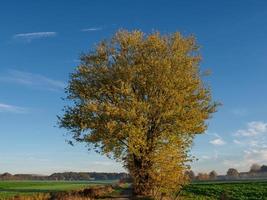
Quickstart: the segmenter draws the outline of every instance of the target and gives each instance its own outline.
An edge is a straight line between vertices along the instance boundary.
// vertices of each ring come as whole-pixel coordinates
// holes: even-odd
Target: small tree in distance
[[[266,165],[262,165],[260,169],[261,172],[267,172],[267,166]]]
[[[229,168],[227,172],[227,176],[232,178],[236,178],[240,175],[239,174],[237,170],[233,168]]]
[[[195,178],[195,174],[193,170],[188,170],[190,171],[186,171],[186,175],[190,180],[194,180]]]
[[[185,174],[190,160],[189,151],[195,134],[203,134],[207,127],[205,122],[216,109],[217,104],[212,101],[210,90],[202,81],[199,67],[200,57],[194,37],[184,37],[179,33],[162,36],[158,33],[147,35],[139,31],[128,32],[119,30],[112,39],[100,42],[95,51],[82,56],[81,63],[71,76],[67,89],[68,99],[72,101],[71,105],[65,108],[63,116],[59,118],[60,126],[70,131],[74,140],[86,143],[98,151],[123,163],[124,167],[128,170],[133,179],[134,194],[157,197],[161,194],[172,194],[181,188],[187,181]]]
[[[216,170],[215,172],[214,170],[210,172],[209,175],[209,179],[214,180],[217,178],[218,174],[217,175]]]
[[[250,168],[250,172],[255,172],[253,173],[258,172],[261,170],[261,166],[258,164],[252,164],[252,166]]]

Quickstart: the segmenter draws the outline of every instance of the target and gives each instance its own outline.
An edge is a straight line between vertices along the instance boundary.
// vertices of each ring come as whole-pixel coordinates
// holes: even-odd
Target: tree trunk
[[[149,170],[151,169],[151,162],[146,159],[142,157],[138,157],[134,155],[133,154],[132,167],[131,172],[134,182],[133,180],[133,184],[134,194],[138,196],[150,196],[152,193],[152,182],[151,178],[149,174]]]

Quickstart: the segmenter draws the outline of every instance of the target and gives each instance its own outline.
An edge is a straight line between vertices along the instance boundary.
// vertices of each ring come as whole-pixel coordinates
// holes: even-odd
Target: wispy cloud
[[[207,160],[211,159],[211,157],[207,155],[202,155],[201,158],[203,160]]]
[[[229,159],[226,159],[222,161],[222,164],[228,167],[232,167],[239,168],[239,170],[247,170],[251,165],[256,163],[261,164],[266,164],[267,160],[267,149],[265,148],[261,148],[259,149],[253,149],[245,150],[243,151],[241,156]]]
[[[217,138],[214,139],[209,141],[209,143],[213,145],[220,146],[226,144],[226,143],[222,138],[222,137],[215,133],[216,134],[211,134]]]
[[[100,31],[104,28],[102,27],[92,27],[90,28],[86,28],[80,30],[83,32],[87,32]]]
[[[247,168],[249,165],[249,163],[245,162],[243,162],[243,159],[226,159],[222,161],[222,164],[227,167],[234,168],[232,167],[237,168],[241,169],[240,168],[244,169],[242,168]]]
[[[252,121],[248,123],[247,122],[246,128],[235,131],[233,135],[235,138],[233,139],[233,143],[237,145],[238,145],[239,150],[242,150],[241,154],[237,157],[230,159],[225,159],[222,164],[228,167],[234,167],[238,168],[242,170],[247,170],[248,167],[255,163],[261,164],[265,164],[267,161],[267,123],[263,121]]]
[[[240,129],[235,132],[234,135],[236,139],[233,140],[233,143],[245,148],[246,149],[260,149],[267,148],[267,123],[262,122],[258,121],[252,121],[254,122],[249,122],[247,125],[247,129]]]
[[[237,131],[236,130],[235,136],[243,136],[250,137],[259,135],[265,133],[267,133],[267,123],[260,121],[252,121],[247,124],[247,128],[245,129],[241,129]]]
[[[20,39],[25,40],[29,42],[35,39],[39,39],[44,38],[53,37],[57,35],[57,33],[55,32],[32,32],[30,33],[23,33],[15,34],[14,37],[16,39]]]
[[[0,113],[4,112],[17,113],[27,113],[28,110],[25,108],[17,106],[7,104],[1,103],[0,104]]]
[[[265,148],[261,148],[263,149],[255,149],[244,151],[244,160],[248,160],[246,161],[250,163],[250,164],[257,163],[262,163],[262,164],[267,162],[267,149]]]
[[[64,89],[66,85],[64,82],[57,80],[55,80],[39,74],[36,74],[28,72],[24,72],[16,70],[9,70],[5,76],[0,76],[0,81],[2,82],[6,82],[19,84],[29,86],[35,88],[48,90],[53,91],[60,91]]]
[[[215,150],[212,155],[203,155],[200,157],[202,161],[207,160],[217,160],[218,158],[218,152]]]
[[[218,139],[211,140],[210,143],[214,145],[218,145],[218,146],[226,144],[224,140],[220,138],[216,138]]]

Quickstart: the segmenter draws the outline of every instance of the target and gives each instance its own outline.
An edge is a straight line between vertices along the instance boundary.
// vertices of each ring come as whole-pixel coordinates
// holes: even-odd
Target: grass
[[[265,181],[240,181],[238,182],[214,182],[194,183],[184,188],[181,194],[182,198],[188,200],[216,200],[220,199],[241,200],[267,200],[267,182]]]
[[[32,195],[38,193],[58,192],[63,191],[77,190],[80,189],[87,187],[98,185],[109,184],[115,181],[92,181],[88,182],[82,181],[0,181],[0,200],[4,200],[17,195],[21,195],[25,196]]]
[[[180,195],[181,199],[188,200],[217,200],[221,199],[238,200],[267,200],[267,181],[237,181],[233,182],[201,182],[193,183],[184,188]],[[116,181],[92,181],[88,182],[64,181],[0,181],[0,200],[4,200],[17,195],[22,195],[27,196],[39,193],[57,192],[64,191],[76,190],[92,186],[114,183]],[[121,191],[113,191],[116,193],[120,194]]]

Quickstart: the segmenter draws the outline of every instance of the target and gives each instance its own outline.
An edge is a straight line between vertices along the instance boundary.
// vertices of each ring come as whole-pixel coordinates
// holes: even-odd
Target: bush
[[[97,198],[103,197],[108,194],[114,191],[112,187],[113,186],[100,186],[96,187],[86,188],[85,189],[78,191],[62,192],[52,193],[42,194],[38,194],[30,196],[16,196],[12,198],[9,199],[12,200],[91,200]]]

